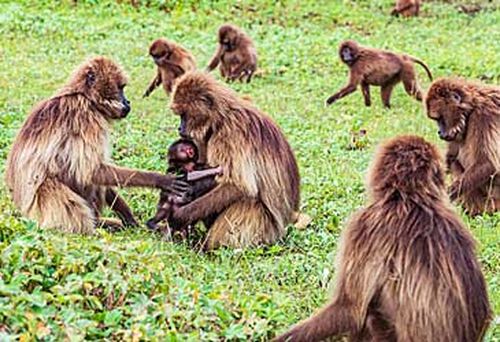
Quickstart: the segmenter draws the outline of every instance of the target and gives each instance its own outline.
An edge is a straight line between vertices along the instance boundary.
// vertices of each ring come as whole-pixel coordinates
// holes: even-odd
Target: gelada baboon
[[[144,94],[143,97],[148,97],[161,83],[167,95],[171,93],[174,80],[185,73],[196,69],[196,65],[195,60],[191,53],[179,45],[164,38],[161,38],[154,41],[150,46],[149,53],[157,66],[157,73]]]
[[[365,47],[352,40],[348,40],[341,43],[339,50],[340,59],[349,67],[349,80],[347,85],[338,92],[327,99],[326,103],[329,105],[342,98],[354,92],[360,84],[364,98],[366,107],[371,105],[370,92],[369,86],[380,86],[382,100],[385,107],[390,108],[390,99],[393,87],[402,80],[406,92],[420,101],[422,100],[422,94],[417,81],[414,67],[414,63],[420,64],[426,71],[431,81],[432,75],[426,64],[414,57],[404,54],[396,54],[391,52]]]
[[[199,154],[197,146],[192,141],[185,139],[180,139],[171,144],[168,151],[168,165],[167,174],[179,174],[191,187],[182,197],[167,191],[161,191],[160,198],[155,216],[146,223],[149,228],[154,230],[158,229],[158,223],[169,218],[175,206],[186,204],[203,195],[214,188],[216,185],[215,176],[222,174],[222,167],[209,168],[206,164],[202,164],[198,162]],[[168,236],[170,233],[170,226],[163,230]],[[185,230],[186,227],[172,227],[178,230]]]
[[[257,54],[253,43],[250,37],[238,27],[230,24],[224,24],[219,28],[218,35],[219,42],[215,53],[208,65],[207,70],[211,71],[217,67],[220,62],[220,72],[222,77],[229,81],[233,81],[237,79],[241,81],[245,78],[247,83],[251,81],[252,76],[257,68]]]
[[[336,336],[347,335],[351,341],[416,341],[423,342],[480,341],[486,330],[492,315],[489,304],[485,281],[475,254],[475,244],[472,236],[450,205],[445,192],[444,179],[440,155],[433,145],[416,136],[401,136],[393,139],[382,145],[376,154],[368,179],[369,204],[353,216],[343,233],[337,258],[335,290],[331,302],[316,314],[275,339],[275,341],[317,341]]]
[[[396,16],[402,15],[404,17],[418,16],[419,14],[420,7],[421,3],[421,0],[397,0],[394,8],[391,13],[391,15]]]
[[[27,118],[16,138],[8,158],[6,172],[6,183],[11,191],[14,202],[24,215],[35,220],[43,227],[57,228],[67,232],[91,234],[97,224],[114,227],[120,226],[119,222],[99,218],[104,202],[119,215],[125,225],[133,225],[137,224],[129,208],[111,187],[116,186],[141,186],[154,187],[183,193],[186,183],[177,180],[172,176],[117,167],[111,164],[108,139],[108,128],[112,121],[126,117],[130,110],[130,105],[124,94],[124,88],[127,81],[122,69],[109,59],[102,57],[96,57],[82,64],[62,89],[54,96],[38,104]]]
[[[449,194],[452,200],[460,202],[469,214],[474,215],[484,212],[494,212],[500,210],[500,87],[483,85],[458,79],[441,79],[434,82],[429,89],[425,102],[428,116],[437,122],[439,129],[438,133],[440,138],[448,142],[448,149],[446,155],[447,168],[452,174],[453,182],[449,189]]]
[[[232,91],[216,81],[208,74],[193,72],[181,77],[176,83],[172,96],[171,108],[181,119],[179,130],[181,137],[193,139],[201,152],[200,160],[209,165],[221,166],[224,174],[217,178],[217,186],[211,191],[190,203],[175,210],[172,216],[174,222],[189,223],[203,220],[209,229],[205,248],[212,249],[221,246],[241,247],[272,243],[284,235],[286,225],[296,220],[296,214],[299,204],[299,171],[293,152],[281,130],[268,116],[263,114],[249,102],[241,99]]]

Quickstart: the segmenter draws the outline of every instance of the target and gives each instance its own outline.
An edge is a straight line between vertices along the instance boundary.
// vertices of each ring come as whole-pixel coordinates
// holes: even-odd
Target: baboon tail
[[[345,320],[338,316],[343,315],[334,304],[330,304],[315,315],[297,325],[287,332],[273,339],[272,342],[308,342],[321,341],[331,336],[337,335],[345,332],[342,326]]]
[[[432,80],[433,82],[433,77],[431,72],[426,64],[422,61],[414,57],[411,57],[412,60],[416,63],[422,66],[425,70],[431,82]]]

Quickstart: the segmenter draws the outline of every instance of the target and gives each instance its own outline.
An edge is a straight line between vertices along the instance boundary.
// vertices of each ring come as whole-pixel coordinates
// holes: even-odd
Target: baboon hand
[[[188,183],[183,180],[182,176],[178,176],[174,178],[169,175],[165,176],[162,176],[159,181],[157,187],[163,190],[176,196],[182,197],[188,191],[190,187]]]
[[[335,96],[333,96],[329,97],[326,101],[326,104],[327,106],[332,104],[337,100]]]

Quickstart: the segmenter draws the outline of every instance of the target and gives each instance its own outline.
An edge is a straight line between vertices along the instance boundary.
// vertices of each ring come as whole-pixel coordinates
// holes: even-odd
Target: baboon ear
[[[86,84],[88,87],[92,87],[95,84],[96,78],[94,71],[91,69],[87,72],[86,77]]]
[[[457,104],[461,103],[463,99],[462,94],[458,91],[454,90],[450,92],[450,96],[454,103],[455,102]]]

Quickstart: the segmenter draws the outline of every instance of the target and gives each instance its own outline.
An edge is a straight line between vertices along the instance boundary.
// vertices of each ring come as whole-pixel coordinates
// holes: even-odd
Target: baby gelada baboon
[[[155,216],[146,223],[149,228],[154,230],[158,229],[158,225],[161,221],[168,220],[175,206],[186,204],[203,195],[215,187],[217,183],[214,177],[222,174],[222,167],[209,168],[204,164],[198,163],[199,155],[197,146],[190,139],[181,139],[176,141],[169,147],[168,154],[168,174],[179,174],[181,179],[185,181],[190,185],[190,189],[183,195],[177,195],[171,192],[161,191],[160,198]],[[166,233],[170,235],[170,225],[166,227]],[[183,227],[175,227],[175,223],[173,227],[181,231]]]

